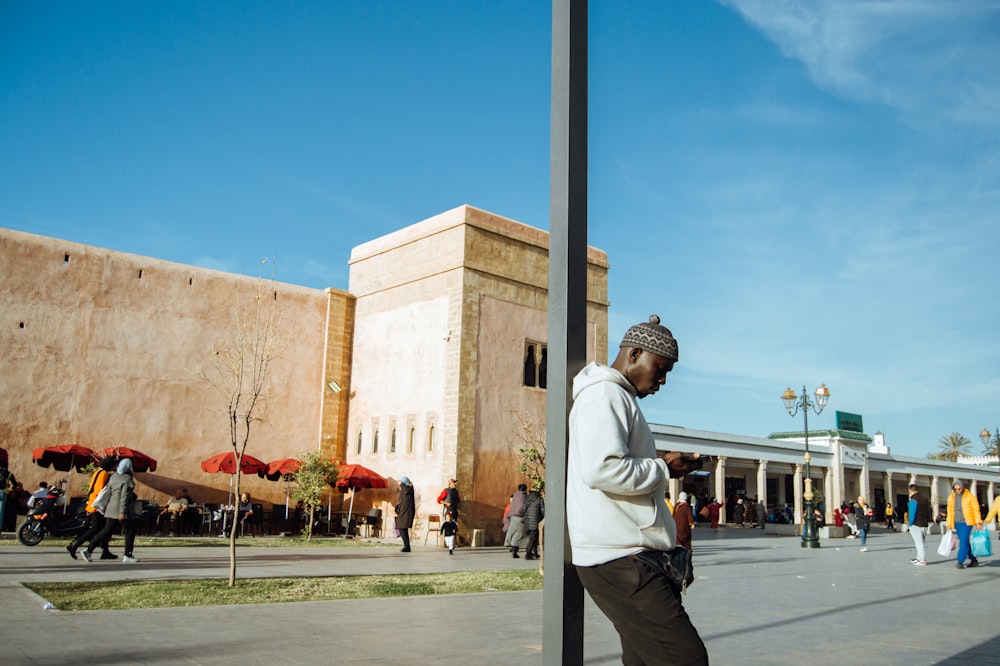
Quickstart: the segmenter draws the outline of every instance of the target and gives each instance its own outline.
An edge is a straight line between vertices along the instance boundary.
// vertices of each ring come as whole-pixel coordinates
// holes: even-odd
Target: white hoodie
[[[676,544],[676,526],[663,499],[670,473],[665,462],[657,457],[653,436],[638,405],[635,389],[623,375],[611,367],[590,363],[574,378],[573,389],[574,402],[570,415],[570,440],[567,474],[567,523],[572,549],[572,560],[575,565],[593,566],[645,550],[670,551]]]

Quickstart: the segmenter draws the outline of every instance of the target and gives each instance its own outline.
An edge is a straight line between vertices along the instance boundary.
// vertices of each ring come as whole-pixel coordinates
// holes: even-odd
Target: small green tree
[[[517,440],[513,445],[519,463],[518,471],[532,482],[532,489],[544,494],[545,482],[545,465],[546,445],[544,427],[540,432],[531,419],[522,415],[519,411],[514,409],[513,413],[518,422],[518,428],[514,434]]]
[[[292,495],[296,500],[300,500],[304,503],[307,515],[303,529],[303,535],[307,541],[311,540],[315,511],[320,505],[324,491],[330,487],[335,487],[339,477],[340,463],[325,455],[321,450],[301,453],[298,457],[302,464],[295,476],[294,485]]]

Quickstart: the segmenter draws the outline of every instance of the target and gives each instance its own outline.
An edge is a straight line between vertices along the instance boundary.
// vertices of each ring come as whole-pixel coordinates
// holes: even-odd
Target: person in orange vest
[[[94,508],[93,504],[98,495],[108,482],[110,477],[110,471],[114,469],[116,464],[115,458],[109,456],[100,461],[98,469],[93,472],[88,489],[88,500],[86,508],[86,516],[88,529],[71,542],[66,548],[72,558],[77,560],[77,549],[86,542],[102,532],[105,525],[105,517]],[[110,536],[101,543],[90,543],[90,551],[99,545],[102,549],[101,559],[113,560],[118,558],[109,549]]]

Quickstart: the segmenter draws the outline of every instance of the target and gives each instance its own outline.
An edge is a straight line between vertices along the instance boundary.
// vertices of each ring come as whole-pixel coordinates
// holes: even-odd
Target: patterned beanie
[[[679,360],[677,343],[670,330],[660,324],[660,319],[658,315],[654,314],[649,317],[649,321],[632,326],[626,333],[621,341],[620,348],[638,348],[658,355],[675,362]]]

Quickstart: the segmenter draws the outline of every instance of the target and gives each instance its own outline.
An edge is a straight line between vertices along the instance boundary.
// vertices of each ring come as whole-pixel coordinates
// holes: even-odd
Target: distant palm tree
[[[929,457],[941,460],[956,462],[960,456],[972,456],[970,448],[972,441],[958,432],[954,432],[941,438],[938,443],[939,451],[935,454],[929,454]]]

